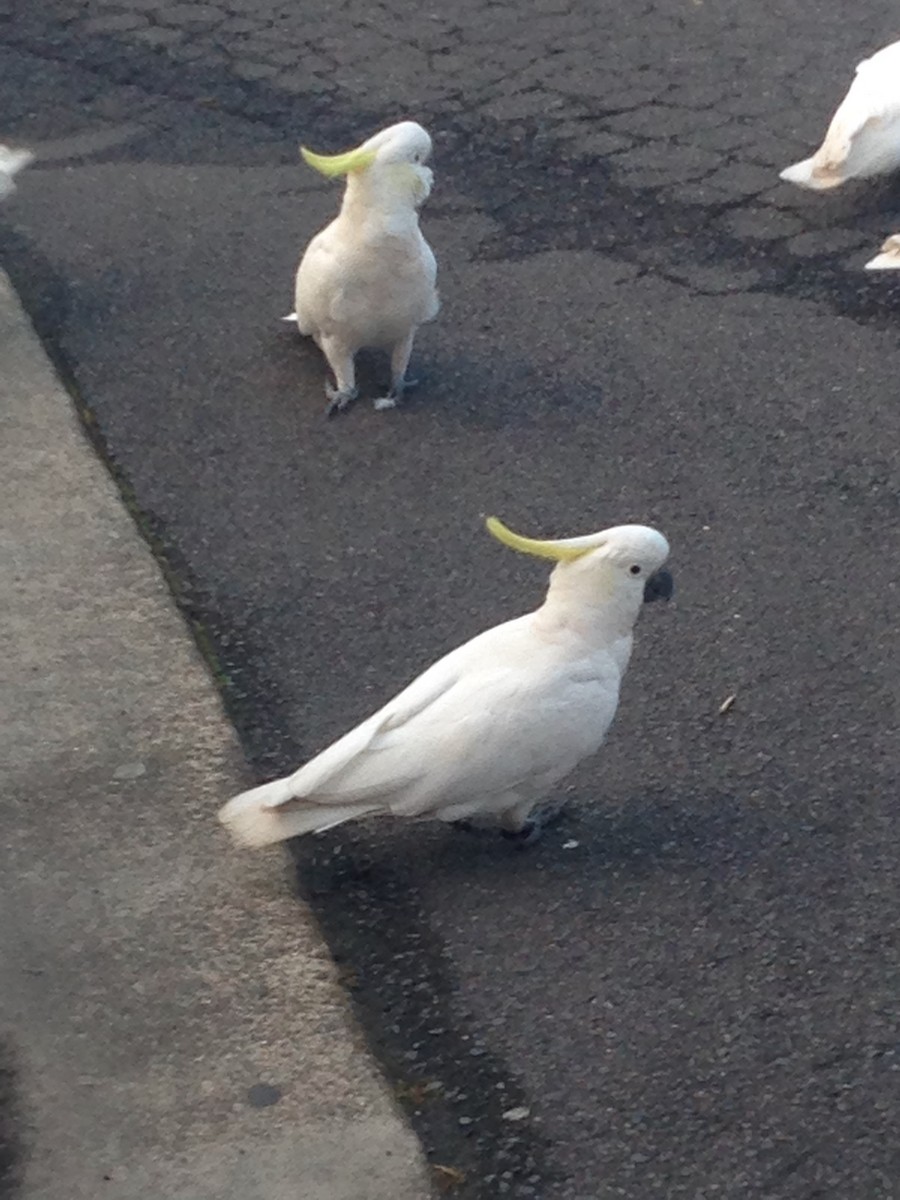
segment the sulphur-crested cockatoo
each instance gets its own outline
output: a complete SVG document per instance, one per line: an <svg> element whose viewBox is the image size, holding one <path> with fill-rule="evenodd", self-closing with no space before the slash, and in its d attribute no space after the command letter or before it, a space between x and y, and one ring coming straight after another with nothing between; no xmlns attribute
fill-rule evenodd
<svg viewBox="0 0 900 1200"><path fill-rule="evenodd" d="M33 161L34 156L30 151L23 149L13 149L0 143L0 200L15 192L14 176Z"/></svg>
<svg viewBox="0 0 900 1200"><path fill-rule="evenodd" d="M662 533L641 525L624 525L568 540L542 541L517 536L492 517L487 527L502 542L517 550L556 561L544 603L535 611L487 630L439 660L380 710L291 775L243 793L226 804L218 814L238 843L253 847L328 828L372 814L494 823L510 835L528 841L536 832L533 810L555 784L600 746L617 710L620 684L631 654L633 627L643 602L673 594L672 576L662 568L670 549Z"/></svg>
<svg viewBox="0 0 900 1200"><path fill-rule="evenodd" d="M900 270L900 234L893 234L883 244L879 254L866 263L866 270L884 270L895 269Z"/></svg>
<svg viewBox="0 0 900 1200"><path fill-rule="evenodd" d="M811 190L829 190L852 178L865 178L889 173L900 166L900 40L884 48L858 65L853 83L830 123L824 142L812 157L788 167L779 174L781 179Z"/></svg>
<svg viewBox="0 0 900 1200"><path fill-rule="evenodd" d="M377 410L395 406L407 385L406 372L418 326L435 318L439 308L435 258L419 227L418 210L430 193L434 176L427 164L432 147L428 132L416 123L407 120L379 132L351 152L325 157L301 148L305 162L328 177L346 176L346 186L339 215L312 239L300 263L296 276L295 311L284 319L296 322L301 333L312 337L323 352L334 375L336 386L326 383L329 415L343 408L356 397L354 357L362 347L385 349L391 356L391 386L388 394L374 401Z"/></svg>

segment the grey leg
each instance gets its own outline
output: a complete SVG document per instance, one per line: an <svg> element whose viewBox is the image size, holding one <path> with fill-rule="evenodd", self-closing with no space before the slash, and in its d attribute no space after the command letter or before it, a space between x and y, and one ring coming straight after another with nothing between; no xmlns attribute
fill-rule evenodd
<svg viewBox="0 0 900 1200"><path fill-rule="evenodd" d="M540 823L528 821L518 830L501 829L501 837L522 847L530 846L540 840L545 829Z"/></svg>
<svg viewBox="0 0 900 1200"><path fill-rule="evenodd" d="M394 346L391 353L391 387L388 394L375 400L373 405L377 411L395 407L401 399L405 389L414 385L414 381L407 380L405 377L414 342L416 330L412 329L408 336Z"/></svg>
<svg viewBox="0 0 900 1200"><path fill-rule="evenodd" d="M560 819L564 810L564 801L549 801L535 807L525 806L518 809L512 809L503 814L501 832L503 837L522 846L532 845L540 839L546 829Z"/></svg>
<svg viewBox="0 0 900 1200"><path fill-rule="evenodd" d="M335 377L336 387L326 380L325 393L329 402L326 408L326 415L330 417L342 410L357 397L358 392L355 383L354 355L345 344L334 338L322 338L319 344Z"/></svg>

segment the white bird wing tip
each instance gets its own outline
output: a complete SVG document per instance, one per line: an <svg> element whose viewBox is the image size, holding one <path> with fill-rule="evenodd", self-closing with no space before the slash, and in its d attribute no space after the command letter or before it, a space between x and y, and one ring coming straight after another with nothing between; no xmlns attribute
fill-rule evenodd
<svg viewBox="0 0 900 1200"><path fill-rule="evenodd" d="M220 808L217 815L220 822L227 830L236 844L246 848L257 848L281 839L278 833L277 810L290 797L290 790L284 786L285 780L277 780L272 783L250 789L232 798Z"/></svg>
<svg viewBox="0 0 900 1200"><path fill-rule="evenodd" d="M271 833L272 822L269 810L259 810L253 813L236 811L227 804L218 812L218 819L225 828L235 844L242 848L258 848L277 840Z"/></svg>
<svg viewBox="0 0 900 1200"><path fill-rule="evenodd" d="M790 165L779 172L779 178L783 181L805 188L815 189L816 185L814 179L811 160L805 160Z"/></svg>
<svg viewBox="0 0 900 1200"><path fill-rule="evenodd" d="M30 151L23 149L12 149L0 143L0 200L13 194L16 190L14 178L20 171L34 161L35 155Z"/></svg>
<svg viewBox="0 0 900 1200"><path fill-rule="evenodd" d="M831 190L846 182L844 175L836 174L832 169L830 174L825 168L815 168L811 165L813 159L790 165L779 173L779 179L805 189L819 192Z"/></svg>
<svg viewBox="0 0 900 1200"><path fill-rule="evenodd" d="M319 804L282 790L283 799L279 802L275 800L276 792L264 795L267 784L262 787L243 793L226 803L218 812L218 818L237 846L247 849L259 849L293 837L322 832L349 821L383 810L379 804L370 802Z"/></svg>
<svg viewBox="0 0 900 1200"><path fill-rule="evenodd" d="M900 269L900 255L884 253L876 256L865 264L865 269L871 271L892 270L896 270Z"/></svg>
<svg viewBox="0 0 900 1200"><path fill-rule="evenodd" d="M35 153L22 147L14 149L5 145L0 145L0 168L9 174L14 174L26 167L35 160Z"/></svg>

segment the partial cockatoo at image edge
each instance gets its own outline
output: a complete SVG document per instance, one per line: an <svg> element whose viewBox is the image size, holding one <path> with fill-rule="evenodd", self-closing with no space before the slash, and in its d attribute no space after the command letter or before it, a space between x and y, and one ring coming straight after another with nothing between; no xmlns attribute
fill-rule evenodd
<svg viewBox="0 0 900 1200"><path fill-rule="evenodd" d="M812 157L785 168L780 174L781 179L811 190L830 190L853 178L866 178L888 173L900 167L900 40L885 47L858 65L854 79L844 99L833 116L822 144Z"/></svg>

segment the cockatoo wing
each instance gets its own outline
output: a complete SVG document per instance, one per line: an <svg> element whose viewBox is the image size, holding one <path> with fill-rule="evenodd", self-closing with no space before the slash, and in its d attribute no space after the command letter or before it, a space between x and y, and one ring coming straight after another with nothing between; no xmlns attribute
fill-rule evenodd
<svg viewBox="0 0 900 1200"><path fill-rule="evenodd" d="M328 829L349 819L386 809L378 801L353 803L347 791L341 792L339 781L342 773L364 758L371 744L394 723L402 724L443 690L452 687L457 675L453 669L441 671L447 660L442 660L416 680L399 696L291 775L251 789L231 799L220 811L220 818L240 844L258 846L299 834ZM325 794L325 788L334 793L334 798Z"/></svg>
<svg viewBox="0 0 900 1200"><path fill-rule="evenodd" d="M432 248L420 234L423 264L427 283L430 290L430 295L428 299L426 312L423 318L423 323L431 321L437 316L440 308L440 300L436 285L437 279L437 263Z"/></svg>
<svg viewBox="0 0 900 1200"><path fill-rule="evenodd" d="M853 177L865 177L890 171L900 163L900 42L886 47L858 65L852 84L829 124L824 141L813 156L782 171L781 179L815 190L828 190Z"/></svg>
<svg viewBox="0 0 900 1200"><path fill-rule="evenodd" d="M509 669L462 678L457 685L405 727L384 738L378 748L380 757L360 765L360 777L388 781L395 768L415 760L418 768L415 778L401 791L391 793L388 807L394 815L413 816L451 812L454 819L475 815L496 815L524 800L538 800L582 759L599 747L616 708L619 686L603 687L597 679L578 678L561 664L556 671L542 672L539 679L529 678L526 671ZM355 773L347 775L345 783L354 784Z"/></svg>
<svg viewBox="0 0 900 1200"><path fill-rule="evenodd" d="M479 636L435 664L386 706L287 779L267 800L271 809L297 799L330 807L367 805L399 815L415 816L460 804L490 812L492 800L505 803L525 785L538 796L600 744L617 706L619 673L610 661L606 675L592 664L557 657L549 647L543 663L533 638L523 638L521 625L529 618L521 618Z"/></svg>
<svg viewBox="0 0 900 1200"><path fill-rule="evenodd" d="M332 311L336 295L343 290L342 282L346 269L346 251L341 242L339 230L335 230L336 220L317 234L310 242L302 258L297 271L295 290L295 315L300 332L305 335L317 334L334 319Z"/></svg>
<svg viewBox="0 0 900 1200"><path fill-rule="evenodd" d="M265 805L273 808L292 799L301 798L314 800L321 797L322 803L332 803L341 789L340 780L347 770L368 753L377 752L379 742L394 729L406 725L438 697L455 685L457 675L453 669L438 670L447 664L445 659L438 662L384 707L338 740L282 782L286 794L282 797L273 796Z"/></svg>
<svg viewBox="0 0 900 1200"><path fill-rule="evenodd" d="M889 137L892 125L900 119L900 77L891 81L887 88L883 70L866 70L872 60L860 65L854 82L830 123L825 139L817 155L819 171L836 174L853 173L852 154L855 141L862 135ZM895 68L900 74L900 60Z"/></svg>

